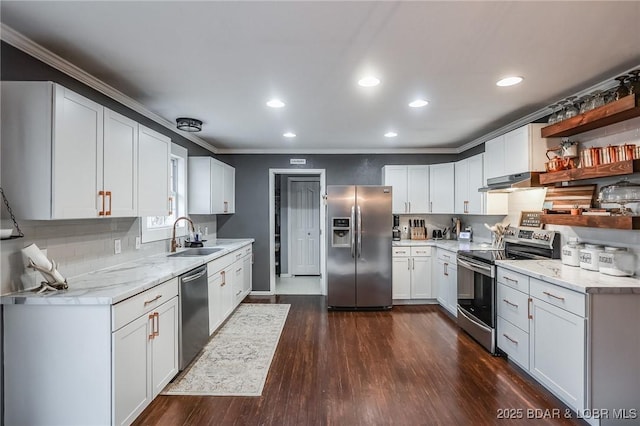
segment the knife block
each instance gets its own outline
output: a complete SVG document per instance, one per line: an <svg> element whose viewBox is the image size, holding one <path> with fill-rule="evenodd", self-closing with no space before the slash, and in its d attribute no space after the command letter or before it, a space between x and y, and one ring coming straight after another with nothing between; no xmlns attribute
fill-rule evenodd
<svg viewBox="0 0 640 426"><path fill-rule="evenodd" d="M415 240L426 240L426 228L422 227L410 227L410 239Z"/></svg>

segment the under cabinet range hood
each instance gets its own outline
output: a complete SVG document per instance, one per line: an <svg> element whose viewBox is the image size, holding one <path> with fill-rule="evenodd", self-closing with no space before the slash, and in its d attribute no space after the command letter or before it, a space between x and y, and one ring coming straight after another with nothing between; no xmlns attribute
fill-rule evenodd
<svg viewBox="0 0 640 426"><path fill-rule="evenodd" d="M512 192L518 190L524 190L541 187L539 179L540 172L532 171L491 178L487 179L487 186L478 189L479 192Z"/></svg>

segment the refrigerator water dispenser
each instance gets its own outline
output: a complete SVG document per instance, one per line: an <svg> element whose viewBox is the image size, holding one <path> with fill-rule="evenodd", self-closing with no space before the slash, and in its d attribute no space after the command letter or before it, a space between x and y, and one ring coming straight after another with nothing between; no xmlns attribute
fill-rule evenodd
<svg viewBox="0 0 640 426"><path fill-rule="evenodd" d="M346 217L332 217L332 247L344 247L349 248L351 245L351 233L350 218Z"/></svg>

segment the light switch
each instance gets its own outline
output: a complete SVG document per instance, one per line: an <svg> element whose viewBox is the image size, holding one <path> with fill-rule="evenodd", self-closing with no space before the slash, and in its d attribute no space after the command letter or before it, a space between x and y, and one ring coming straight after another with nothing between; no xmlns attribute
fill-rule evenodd
<svg viewBox="0 0 640 426"><path fill-rule="evenodd" d="M120 254L121 252L121 241L120 239L116 239L115 241L114 239L114 250L115 254Z"/></svg>
<svg viewBox="0 0 640 426"><path fill-rule="evenodd" d="M141 248L141 240L140 236L136 236L135 241L135 249L137 250Z"/></svg>

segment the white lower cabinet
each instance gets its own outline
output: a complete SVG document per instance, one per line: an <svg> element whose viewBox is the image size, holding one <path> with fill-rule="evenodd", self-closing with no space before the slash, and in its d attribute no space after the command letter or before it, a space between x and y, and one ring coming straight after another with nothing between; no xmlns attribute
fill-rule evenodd
<svg viewBox="0 0 640 426"><path fill-rule="evenodd" d="M245 297L250 293L252 286L252 261L253 257L252 246L249 245L208 263L209 303L209 329L210 334L214 333Z"/></svg>
<svg viewBox="0 0 640 426"><path fill-rule="evenodd" d="M424 299L429 299L434 297L432 290L431 257L432 247L420 247L398 246L392 248L392 300Z"/></svg>
<svg viewBox="0 0 640 426"><path fill-rule="evenodd" d="M9 425L129 425L178 372L178 280L175 278L113 305L51 304L47 305L13 304L4 306L4 383L5 423Z"/></svg>
<svg viewBox="0 0 640 426"><path fill-rule="evenodd" d="M113 394L114 402L114 425L129 425L160 392L178 372L178 299L177 295L168 301L145 314L113 333L113 350L114 382Z"/></svg>
<svg viewBox="0 0 640 426"><path fill-rule="evenodd" d="M497 302L498 321L497 325L498 347L508 355L510 359L521 367L574 410L580 411L586 407L587 348L586 341L587 327L585 295L498 267Z"/></svg>
<svg viewBox="0 0 640 426"><path fill-rule="evenodd" d="M438 248L436 253L435 266L433 269L433 282L437 289L437 299L440 305L457 318L457 299L458 295L457 284L457 268L456 253L444 249Z"/></svg>

